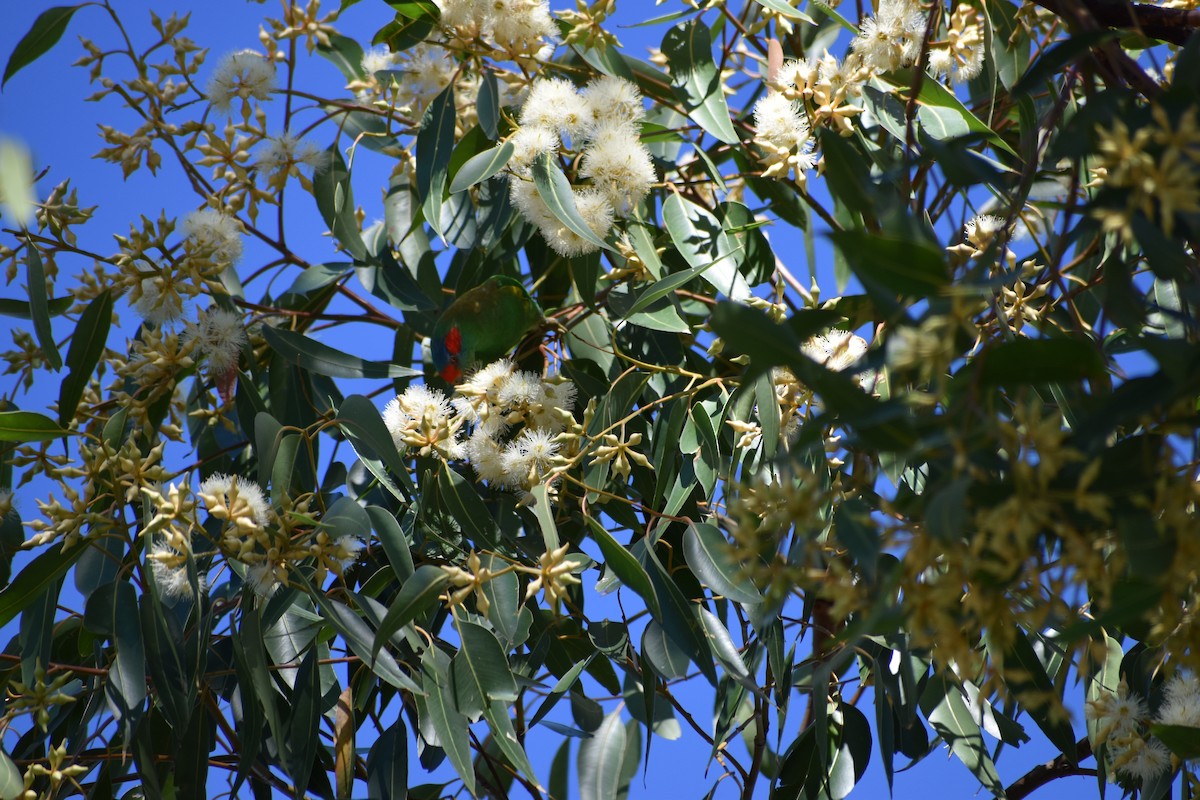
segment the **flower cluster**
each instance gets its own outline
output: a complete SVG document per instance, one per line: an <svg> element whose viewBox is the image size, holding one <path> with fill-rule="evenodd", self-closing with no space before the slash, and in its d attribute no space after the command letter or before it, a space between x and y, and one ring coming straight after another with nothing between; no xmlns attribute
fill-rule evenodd
<svg viewBox="0 0 1200 800"><path fill-rule="evenodd" d="M639 125L645 113L640 92L630 81L608 76L599 78L580 91L566 79L538 79L532 84L520 115L520 127L510 139L515 149L511 160L510 191L515 206L538 227L549 245L563 257L573 257L595 251L597 247L565 226L541 198L531 178L531 164L544 153L555 156L564 150L579 160L578 177L584 181L573 187L575 204L586 225L600 238L607 236L616 218L627 214L640 203L655 182L657 177L650 154L639 138Z"/></svg>
<svg viewBox="0 0 1200 800"><path fill-rule="evenodd" d="M382 417L397 447L404 451L415 450L421 455L470 462L479 478L492 485L526 492L547 477L556 465L561 444L556 438L572 424L576 389L570 381L545 380L531 372L518 371L512 361L501 359L477 371L460 385L453 400L438 390L412 384L386 406Z"/></svg>
<svg viewBox="0 0 1200 800"><path fill-rule="evenodd" d="M1140 784L1156 778L1172 768L1172 754L1164 744L1148 732L1148 723L1200 728L1200 680L1191 675L1177 674L1164 684L1162 700L1156 714L1151 717L1144 699L1130 692L1123 678L1115 692L1104 692L1086 704L1085 712L1088 720L1096 726L1095 743L1103 744L1107 752L1109 763L1118 776Z"/></svg>
<svg viewBox="0 0 1200 800"><path fill-rule="evenodd" d="M244 119L248 119L251 112L250 100L268 101L276 87L276 74L274 66L259 53L251 49L227 54L219 61L208 82L206 92L210 103L215 111L222 114L231 114L234 100L241 99L241 113Z"/></svg>
<svg viewBox="0 0 1200 800"><path fill-rule="evenodd" d="M217 544L224 556L245 566L245 580L255 591L265 596L288 584L290 572L309 560L315 563L315 581L322 584L328 571L340 575L345 567L357 560L364 544L358 537L346 535L333 539L323 527L296 529L294 522L311 522L307 501L289 501L291 508L279 514L270 506L257 483L234 476L214 474L201 484L198 494L212 517L220 522Z"/></svg>

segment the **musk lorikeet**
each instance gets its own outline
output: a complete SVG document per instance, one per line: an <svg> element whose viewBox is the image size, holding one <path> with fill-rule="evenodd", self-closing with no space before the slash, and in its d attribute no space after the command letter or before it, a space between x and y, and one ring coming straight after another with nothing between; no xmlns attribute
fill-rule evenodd
<svg viewBox="0 0 1200 800"><path fill-rule="evenodd" d="M474 363L486 364L499 358L515 347L528 332L544 321L542 310L519 281L505 276L493 276L460 296L444 311L434 327L430 344L433 361L441 378L455 384Z"/></svg>

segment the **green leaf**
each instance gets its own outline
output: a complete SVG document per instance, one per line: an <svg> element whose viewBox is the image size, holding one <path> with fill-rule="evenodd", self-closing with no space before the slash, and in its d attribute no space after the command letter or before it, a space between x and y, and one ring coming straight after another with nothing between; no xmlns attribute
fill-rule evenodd
<svg viewBox="0 0 1200 800"><path fill-rule="evenodd" d="M425 693L423 704L422 729L428 728L436 737L436 743L448 756L457 774L471 794L475 794L475 774L471 761L467 719L457 709L453 701L449 657L436 647L429 647L422 656L422 687Z"/></svg>
<svg viewBox="0 0 1200 800"><path fill-rule="evenodd" d="M0 800L15 800L24 796L24 786L21 772L6 753L0 748Z"/></svg>
<svg viewBox="0 0 1200 800"><path fill-rule="evenodd" d="M845 548L869 581L874 580L882 547L878 531L871 519L871 509L867 503L858 499L852 499L838 505L834 518L834 531L838 540Z"/></svg>
<svg viewBox="0 0 1200 800"><path fill-rule="evenodd" d="M72 434L47 417L34 412L24 411L0 411L0 441L15 442L19 443L49 441Z"/></svg>
<svg viewBox="0 0 1200 800"><path fill-rule="evenodd" d="M862 778L869 762L872 749L872 736L869 724L864 714L854 706L840 701L833 717L841 720L836 734L837 748L831 755L827 769L828 793L831 800L841 800L850 794L854 787Z"/></svg>
<svg viewBox="0 0 1200 800"><path fill-rule="evenodd" d="M992 759L987 750L979 725L975 722L959 687L952 684L944 676L935 676L926 686L920 701L921 707L930 723L948 744L953 753L995 797L1003 799L1006 795Z"/></svg>
<svg viewBox="0 0 1200 800"><path fill-rule="evenodd" d="M520 586L516 573L511 571L494 577L484 585L483 592L488 601L489 608L486 616L510 649L516 645L519 634ZM496 575L508 566L500 557L490 553L486 553L480 556L482 566Z"/></svg>
<svg viewBox="0 0 1200 800"><path fill-rule="evenodd" d="M74 6L61 6L50 8L39 15L29 30L16 45L7 62L0 84L0 90L13 75L48 51L64 34L71 18L76 11L88 4L81 4Z"/></svg>
<svg viewBox="0 0 1200 800"><path fill-rule="evenodd" d="M62 361L54 339L50 322L49 303L46 291L46 280L43 262L35 246L29 241L26 248L27 279L30 307L34 329L42 353L50 367L55 371L61 369Z"/></svg>
<svg viewBox="0 0 1200 800"><path fill-rule="evenodd" d="M489 547L495 547L499 537L499 528L494 518L470 481L448 467L439 470L437 482L439 493L447 508L461 526L462 530L471 532L472 539Z"/></svg>
<svg viewBox="0 0 1200 800"><path fill-rule="evenodd" d="M497 138L501 112L499 83L494 71L490 70L485 72L478 91L476 105L476 113L479 120L479 124L485 135L493 141Z"/></svg>
<svg viewBox="0 0 1200 800"><path fill-rule="evenodd" d="M663 204L663 221L672 240L679 252L693 269L703 268L698 274L718 291L736 301L744 300L750 296L750 287L738 269L737 247L717 218L700 206L674 193Z"/></svg>
<svg viewBox="0 0 1200 800"><path fill-rule="evenodd" d="M146 698L145 655L139 619L136 594L131 583L122 581L116 584L109 610L112 640L116 650L116 656L108 672L106 684L106 693L111 707L123 726L128 725L138 714ZM94 593L93 598L99 597L101 593Z"/></svg>
<svg viewBox="0 0 1200 800"><path fill-rule="evenodd" d="M452 660L451 668L457 708L471 719L478 718L492 701L515 701L518 695L517 687L503 649L494 635L482 626L458 619L457 626L461 641L460 648Z"/></svg>
<svg viewBox="0 0 1200 800"><path fill-rule="evenodd" d="M454 146L454 136L456 121L456 111L454 87L452 82L435 98L425 112L416 140L416 186L423 205L426 220L434 231L443 236L446 230L442 225L441 207L449 179L448 171Z"/></svg>
<svg viewBox="0 0 1200 800"><path fill-rule="evenodd" d="M1082 57L1098 45L1118 37L1120 33L1114 30L1093 30L1073 33L1066 38L1045 49L1034 63L1025 72L1011 89L1010 96L1017 97L1041 88L1046 81L1062 76L1067 72L1066 67Z"/></svg>
<svg viewBox="0 0 1200 800"><path fill-rule="evenodd" d="M539 784L538 778L525 750L517 736L512 720L509 716L507 704L499 701L494 701L485 707L484 716L487 721L495 743L510 763L529 779L535 786Z"/></svg>
<svg viewBox="0 0 1200 800"><path fill-rule="evenodd" d="M287 723L288 737L286 742L288 772L295 787L307 787L316 760L322 705L322 693L317 648L311 648L301 663L295 681L295 688Z"/></svg>
<svg viewBox="0 0 1200 800"><path fill-rule="evenodd" d="M426 564L418 568L412 576L405 581L376 632L372 653L378 653L384 644L392 635L411 622L435 603L448 579L445 572L437 566Z"/></svg>
<svg viewBox="0 0 1200 800"><path fill-rule="evenodd" d="M449 190L451 194L458 193L486 180L501 171L511 158L514 149L513 144L509 141L479 153L469 158L456 173Z"/></svg>
<svg viewBox="0 0 1200 800"><path fill-rule="evenodd" d="M408 796L408 744L407 731L402 716L397 715L391 724L372 745L366 758L367 790L369 800L405 800Z"/></svg>
<svg viewBox="0 0 1200 800"><path fill-rule="evenodd" d="M398 12L394 19L375 33L372 39L372 45L378 45L385 44L391 52L396 53L406 50L424 41L437 27L436 18L418 17L411 17Z"/></svg>
<svg viewBox="0 0 1200 800"><path fill-rule="evenodd" d="M725 625L711 612L702 606L696 607L701 625L714 655L727 674L740 684L753 691L757 688L756 683L745 664Z"/></svg>
<svg viewBox="0 0 1200 800"><path fill-rule="evenodd" d="M809 24L817 24L811 17L795 8L783 0L755 0L755 2L764 7L771 10L784 17L805 22Z"/></svg>
<svg viewBox="0 0 1200 800"><path fill-rule="evenodd" d="M78 543L68 550L52 546L28 563L6 587L0 591L0 627L5 626L29 606L55 581L68 571L88 548L86 544Z"/></svg>
<svg viewBox="0 0 1200 800"><path fill-rule="evenodd" d="M30 302L7 298L0 298L0 315L29 320L34 318ZM75 302L74 298L70 296L51 298L47 300L47 311L52 316L58 316L66 312Z"/></svg>
<svg viewBox="0 0 1200 800"><path fill-rule="evenodd" d="M112 293L106 290L97 295L83 312L75 328L68 351L66 363L70 371L60 386L59 397L59 422L64 428L70 424L92 374L104 351L112 319Z"/></svg>
<svg viewBox="0 0 1200 800"><path fill-rule="evenodd" d="M333 34L328 35L329 45L317 43L317 52L334 64L349 82L363 79L365 75L362 66L363 50L356 40L333 32Z"/></svg>
<svg viewBox="0 0 1200 800"><path fill-rule="evenodd" d="M959 100L955 94L938 81L926 76L921 83L920 92L917 99L921 105L934 107L958 118L961 125L971 132L983 134L992 145L1008 154L1019 158L1018 154L994 131L985 123L976 116ZM916 83L912 70L901 70L896 72L881 74L881 78L894 86L907 90Z"/></svg>
<svg viewBox="0 0 1200 800"><path fill-rule="evenodd" d="M1105 362L1096 344L1080 339L1054 338L1050 339L1020 338L1001 342L984 350L974 361L978 366L977 380L984 385L1020 385L1044 383L1060 383L1102 377L1106 370Z"/></svg>
<svg viewBox="0 0 1200 800"><path fill-rule="evenodd" d="M935 294L949 283L949 273L944 253L927 243L854 231L832 232L831 237L847 260L851 268L869 290L873 284L892 292L922 298Z"/></svg>
<svg viewBox="0 0 1200 800"><path fill-rule="evenodd" d="M668 636L665 630L658 622L651 620L646 626L642 638L642 656L650 661L656 671L668 680L680 679L686 676L689 663L688 655Z"/></svg>
<svg viewBox="0 0 1200 800"><path fill-rule="evenodd" d="M615 540L603 527L600 522L589 516L585 518L591 529L592 535L605 559L605 567L613 571L624 586L628 587L641 597L653 614L660 613L659 601L650 577L637 558Z"/></svg>
<svg viewBox="0 0 1200 800"><path fill-rule="evenodd" d="M616 800L621 776L621 769L625 751L627 735L618 709L606 716L602 724L592 737L581 744L578 756L578 786L581 800Z"/></svg>
<svg viewBox="0 0 1200 800"><path fill-rule="evenodd" d="M300 273L287 290L283 294L309 295L334 283L347 274L354 265L350 262L330 262L332 263L317 264L310 266Z"/></svg>
<svg viewBox="0 0 1200 800"><path fill-rule="evenodd" d="M397 499L408 501L415 493L406 465L400 455L379 411L371 401L360 395L352 395L344 399L338 410L337 422L340 429L350 442L355 452L367 468ZM400 481L401 488L396 487L392 475Z"/></svg>
<svg viewBox="0 0 1200 800"><path fill-rule="evenodd" d="M740 142L731 121L718 67L713 61L711 36L708 27L697 18L671 28L664 37L661 48L672 77L672 88L691 118L716 139L727 144L735 145Z"/></svg>
<svg viewBox="0 0 1200 800"><path fill-rule="evenodd" d="M707 523L692 523L684 534L684 551L687 562L698 579L716 593L737 602L752 604L759 603L762 599L740 567L732 559L729 544L714 525Z"/></svg>
<svg viewBox="0 0 1200 800"><path fill-rule="evenodd" d="M1200 758L1200 728L1180 725L1166 725L1158 723L1150 723L1150 732L1171 750L1178 757L1183 760L1191 760Z"/></svg>
<svg viewBox="0 0 1200 800"><path fill-rule="evenodd" d="M575 202L573 189L562 171L549 153L543 153L532 163L532 173L537 192L555 217L575 234L598 248L613 249L588 226L578 211Z"/></svg>
<svg viewBox="0 0 1200 800"><path fill-rule="evenodd" d="M1070 763L1075 764L1077 756L1075 737L1068 715L1060 703L1056 706L1053 700L1059 693L1026 635L1020 628L1014 627L1005 633L1005 639L1011 639L1001 651L994 642L995 632L987 637L988 652L994 662L1001 666L1001 673L1010 692L1047 737Z"/></svg>
<svg viewBox="0 0 1200 800"><path fill-rule="evenodd" d="M337 242L359 262L370 261L355 215L355 208L350 173L336 142L326 150L327 157L323 159L313 175L313 194L322 217Z"/></svg>
<svg viewBox="0 0 1200 800"><path fill-rule="evenodd" d="M412 377L422 373L411 368L389 363L368 361L333 348L299 333L275 328L264 324L261 331L268 344L290 362L306 370L331 377L380 379Z"/></svg>
<svg viewBox="0 0 1200 800"><path fill-rule="evenodd" d="M413 576L415 569L408 540L399 522L391 512L378 506L367 506L366 512L377 535L383 546L388 562L396 576L402 582Z"/></svg>
<svg viewBox="0 0 1200 800"><path fill-rule="evenodd" d="M167 619L171 611L162 604L153 581L149 581L146 592L140 599L139 614L148 670L154 685L156 697L166 719L177 729L184 729L196 706L195 682L188 680L189 673L181 647L183 643L183 633Z"/></svg>

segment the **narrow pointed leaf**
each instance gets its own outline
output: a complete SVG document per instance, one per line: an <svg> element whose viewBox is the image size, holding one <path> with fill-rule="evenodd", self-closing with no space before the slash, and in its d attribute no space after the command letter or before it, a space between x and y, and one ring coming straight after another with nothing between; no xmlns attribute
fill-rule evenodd
<svg viewBox="0 0 1200 800"><path fill-rule="evenodd" d="M458 193L486 180L499 172L508 162L512 155L515 146L510 142L506 142L474 155L456 173L449 190L451 194Z"/></svg>
<svg viewBox="0 0 1200 800"><path fill-rule="evenodd" d="M703 269L698 274L718 291L733 300L743 300L750 296L750 286L738 270L737 245L724 230L719 220L702 207L673 193L663 204L663 220L669 234L678 251L693 269Z"/></svg>
<svg viewBox="0 0 1200 800"><path fill-rule="evenodd" d="M271 347L291 362L302 368L321 375L344 378L373 378L377 379L410 377L422 374L411 368L385 362L368 361L336 349L302 334L263 325L261 329L263 336Z"/></svg>
<svg viewBox="0 0 1200 800"><path fill-rule="evenodd" d="M608 715L592 737L581 744L578 757L579 789L581 800L616 800L621 778L621 769L625 751L627 735L619 710Z"/></svg>
<svg viewBox="0 0 1200 800"><path fill-rule="evenodd" d="M372 653L378 653L384 644L395 633L435 604L447 580L446 573L438 567L427 564L417 569L413 575L405 581L376 632Z"/></svg>
<svg viewBox="0 0 1200 800"><path fill-rule="evenodd" d="M74 13L86 4L72 6L61 6L50 8L39 15L30 29L18 43L9 57L0 84L0 89L21 69L30 64L53 47L66 31L69 22Z"/></svg>
<svg viewBox="0 0 1200 800"><path fill-rule="evenodd" d="M684 536L684 552L688 564L699 579L717 594L724 596L736 602L753 604L761 602L761 597L738 565L734 562L730 553L730 546L715 526L708 523L695 523L689 526Z"/></svg>
<svg viewBox="0 0 1200 800"><path fill-rule="evenodd" d="M565 175L549 154L544 153L533 162L532 172L535 185L540 196L554 216L575 234L599 248L612 249L586 223L576 207L573 190Z"/></svg>
<svg viewBox="0 0 1200 800"><path fill-rule="evenodd" d="M672 86L678 99L682 102L689 116L713 137L727 144L737 144L739 140L731 121L719 70L713 59L711 33L701 20L695 19L671 28L663 39L661 50L667 61L672 78Z"/></svg>
<svg viewBox="0 0 1200 800"><path fill-rule="evenodd" d="M402 716L397 715L392 723L372 745L366 759L367 793L369 800L406 800L408 793L408 740L407 731Z"/></svg>
<svg viewBox="0 0 1200 800"><path fill-rule="evenodd" d="M70 434L70 432L61 427L51 419L35 412L21 411L0 411L0 441L15 442L36 442L53 440Z"/></svg>
<svg viewBox="0 0 1200 800"><path fill-rule="evenodd" d="M29 240L26 247L27 287L34 330L43 355L51 368L56 371L62 368L62 360L53 336L50 320L49 301L46 289L46 279L43 261L35 246Z"/></svg>

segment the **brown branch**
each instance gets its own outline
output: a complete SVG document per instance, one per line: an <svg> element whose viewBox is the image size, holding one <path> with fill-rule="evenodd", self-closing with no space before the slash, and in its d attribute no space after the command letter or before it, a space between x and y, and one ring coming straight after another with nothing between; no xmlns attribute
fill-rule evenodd
<svg viewBox="0 0 1200 800"><path fill-rule="evenodd" d="M1083 10L1104 27L1136 30L1149 37L1179 45L1185 45L1195 28L1200 28L1200 9L1187 10L1140 3L1131 3L1124 0L1033 0L1040 6L1069 21L1075 21Z"/></svg>
<svg viewBox="0 0 1200 800"><path fill-rule="evenodd" d="M1054 760L1035 767L1008 787L1005 793L1006 800L1021 800L1039 788L1054 780L1064 777L1097 774L1096 769L1079 767L1077 763L1093 756L1089 739L1085 736L1076 743L1075 764L1061 754Z"/></svg>

